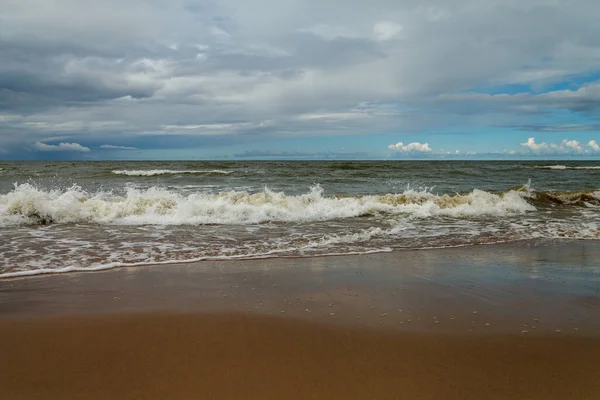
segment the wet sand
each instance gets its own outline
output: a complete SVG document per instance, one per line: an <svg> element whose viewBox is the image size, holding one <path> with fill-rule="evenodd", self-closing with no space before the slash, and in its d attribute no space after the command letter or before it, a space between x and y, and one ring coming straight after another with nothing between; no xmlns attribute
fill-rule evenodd
<svg viewBox="0 0 600 400"><path fill-rule="evenodd" d="M596 241L530 243L343 257L220 262L120 269L98 273L72 274L0 281L0 399L117 398L131 399L262 398L551 399L600 399L600 247Z"/></svg>
<svg viewBox="0 0 600 400"><path fill-rule="evenodd" d="M2 362L0 366L0 397L6 399L249 399L283 399L338 398L361 399L596 399L600 394L600 340L593 338L555 337L516 337L507 335L477 336L473 337L390 332L332 327L302 321L243 315L179 315L148 314L42 319L0 324Z"/></svg>

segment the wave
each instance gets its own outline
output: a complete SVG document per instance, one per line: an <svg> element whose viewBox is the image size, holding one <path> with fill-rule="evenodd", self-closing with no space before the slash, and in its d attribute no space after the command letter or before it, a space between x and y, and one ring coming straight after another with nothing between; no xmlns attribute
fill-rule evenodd
<svg viewBox="0 0 600 400"><path fill-rule="evenodd" d="M182 260L152 261L134 262L113 262L91 266L83 267L72 266L53 268L45 268L31 269L7 272L0 272L0 279L21 278L39 275L58 274L77 272L95 272L126 267L135 267L153 265L169 265L186 264L205 261L221 261L244 260L261 260L274 258L274 252L266 252L249 255L219 256L211 256L199 257ZM386 247L386 248L358 251L335 252L319 254L318 257L361 255L393 252L392 248ZM281 256L278 258L295 258L298 256ZM462 247L460 246L446 246L449 247Z"/></svg>
<svg viewBox="0 0 600 400"><path fill-rule="evenodd" d="M559 205L570 205L586 207L593 206L600 206L600 191L591 191L581 190L583 191L565 192L540 192L536 193L535 198L531 201L535 204L544 205L542 204Z"/></svg>
<svg viewBox="0 0 600 400"><path fill-rule="evenodd" d="M229 174L233 171L215 170L173 170L163 169L161 170L114 170L110 172L117 175L134 176L142 176L146 177L163 175L178 174L197 174L210 175Z"/></svg>
<svg viewBox="0 0 600 400"><path fill-rule="evenodd" d="M129 225L191 225L214 224L252 224L268 222L309 222L379 215L393 215L404 214L420 218L435 216L459 217L501 216L523 213L537 210L531 201L537 197L527 188L515 188L502 193L492 193L476 189L466 194L438 195L425 191L408 190L399 194L373 195L346 197L326 197L322 187L318 185L312 187L308 193L300 195L287 195L282 192L274 192L266 188L261 192L233 191L210 194L198 192L184 194L155 187L144 189L128 188L125 195L120 196L107 192L89 193L77 186L62 190L44 190L29 184L17 184L11 192L0 196L0 226L60 223L87 223ZM590 202L598 202L598 191L584 198Z"/></svg>
<svg viewBox="0 0 600 400"><path fill-rule="evenodd" d="M577 166L555 165L547 165L545 166L536 166L535 168L541 169L562 170L572 169L579 170L600 170L600 166Z"/></svg>

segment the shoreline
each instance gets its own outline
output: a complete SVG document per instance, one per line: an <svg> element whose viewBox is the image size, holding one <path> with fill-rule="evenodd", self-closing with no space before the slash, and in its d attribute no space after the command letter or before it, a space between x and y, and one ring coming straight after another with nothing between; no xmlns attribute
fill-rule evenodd
<svg viewBox="0 0 600 400"><path fill-rule="evenodd" d="M68 267L53 269L30 270L0 274L0 280L25 279L32 277L48 276L79 273L88 273L103 272L111 270L125 268L148 267L156 267L186 264L196 264L206 262L234 262L257 261L272 259L300 259L309 258L332 257L360 256L372 254L389 253L400 251L437 250L437 249L467 247L471 245L457 245L437 248L409 249L402 250L384 249L359 252L321 254L306 256L290 255L292 256L272 256L268 255L229 257L223 256L222 258L216 257L210 257L187 260L178 260L149 263L144 262L128 264L123 264L95 267ZM497 243L491 243L492 245Z"/></svg>
<svg viewBox="0 0 600 400"><path fill-rule="evenodd" d="M600 295L600 241L546 241L369 254L357 256L308 257L249 260L208 261L165 265L147 265L92 272L77 272L0 280L0 318L22 317L163 312L172 313L242 313L291 317L312 321L355 326L378 325L403 330L459 332L474 332L482 329L486 332L519 333L524 330L533 333L537 330L586 333L600 332Z"/></svg>
<svg viewBox="0 0 600 400"><path fill-rule="evenodd" d="M588 242L591 246L600 245L600 239L580 239L576 238L552 239L545 238L535 239L528 238L511 241L504 241L485 243L452 245L448 246L413 248L388 248L359 252L320 254L306 256L296 255L273 256L269 255L220 257L204 257L196 259L164 261L151 263L143 262L129 264L115 263L117 265L110 265L95 267L67 267L52 269L33 270L10 272L0 275L0 282L4 281L70 274L89 273L99 273L126 268L138 268L165 267L181 265L197 265L201 263L212 262L226 263L255 262L277 259L288 260L314 258L343 257L368 256L374 254L396 253L430 251L442 251L452 249L464 249L477 248L481 246L521 248L526 247L533 247L550 245L561 247L568 246L582 242Z"/></svg>
<svg viewBox="0 0 600 400"><path fill-rule="evenodd" d="M504 399L596 398L600 392L600 373L596 367L600 354L600 242L592 241L468 247L348 256L205 262L164 266L149 266L0 280L0 397L14 399L113 398L134 399L194 398L247 399L311 398Z"/></svg>

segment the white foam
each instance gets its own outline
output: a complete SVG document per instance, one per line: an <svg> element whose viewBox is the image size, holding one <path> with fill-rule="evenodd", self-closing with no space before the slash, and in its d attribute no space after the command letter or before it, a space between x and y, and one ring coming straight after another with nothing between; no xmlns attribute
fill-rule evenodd
<svg viewBox="0 0 600 400"><path fill-rule="evenodd" d="M24 277L38 275L67 273L78 272L90 272L107 270L124 267L130 267L154 265L163 265L184 264L205 261L221 261L244 260L256 260L272 258L278 253L285 251L283 249L278 251L270 251L262 253L243 255L215 256L204 256L181 260L154 261L150 260L139 262L114 262L84 267L72 266L53 268L41 268L0 273L0 279ZM393 248L385 247L385 248L360 251L335 252L319 254L319 256L362 255L386 252L392 252ZM278 256L281 258L295 258L298 256Z"/></svg>
<svg viewBox="0 0 600 400"><path fill-rule="evenodd" d="M545 169L562 170L568 169L567 168L567 166L563 165L551 165L549 166L539 166L536 168Z"/></svg>
<svg viewBox="0 0 600 400"><path fill-rule="evenodd" d="M160 170L156 169L157 170L113 170L112 173L117 175L136 176L146 176L144 177L153 176L163 175L178 174L202 174L206 175L217 174L229 174L233 171L215 170L172 170L164 169Z"/></svg>
<svg viewBox="0 0 600 400"><path fill-rule="evenodd" d="M580 170L593 170L600 169L600 166L575 166L555 165L549 165L545 166L536 166L536 168L542 169L563 170L571 169Z"/></svg>
<svg viewBox="0 0 600 400"><path fill-rule="evenodd" d="M42 190L30 184L20 184L8 193L0 196L0 226L48 223L87 223L129 225L189 225L212 224L252 224L264 222L306 222L339 219L379 214L405 214L420 218L435 216L465 217L474 216L501 216L523 213L536 210L526 199L530 192L512 191L499 195L476 189L466 195L437 195L427 192L407 191L403 193L380 196L345 197L326 197L322 188L317 185L312 187L308 193L301 195L287 195L282 192L273 192L266 188L258 193L239 191L222 192L218 194L200 193L182 194L155 187L144 189L128 188L125 196L116 196L109 192L89 193L76 186L63 190Z"/></svg>
<svg viewBox="0 0 600 400"><path fill-rule="evenodd" d="M536 210L525 199L527 192L510 191L502 195L476 190L464 195L436 195L431 193L408 191L401 194L341 198L325 197L320 186L315 186L306 194L294 196L279 192L273 192L268 189L258 193L239 191L222 192L218 194L196 193L185 195L154 187L144 190L129 188L125 196L117 196L103 192L90 194L76 186L63 190L45 191L29 184L16 185L14 190L0 197L0 225L55 223L87 223L135 225L251 224L264 222L291 221L305 222L347 218L377 214L409 214L420 218L438 215L457 217L493 215L500 216Z"/></svg>

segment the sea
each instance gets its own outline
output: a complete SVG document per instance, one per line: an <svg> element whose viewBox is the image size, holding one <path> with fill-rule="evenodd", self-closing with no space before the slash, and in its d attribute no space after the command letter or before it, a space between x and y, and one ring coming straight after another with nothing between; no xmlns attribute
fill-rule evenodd
<svg viewBox="0 0 600 400"><path fill-rule="evenodd" d="M231 260L281 257L310 257L482 245L529 240L600 240L600 161L539 161L197 161L165 162L146 161L66 162L0 162L0 278L75 271L89 271L150 264L168 264L206 260Z"/></svg>

